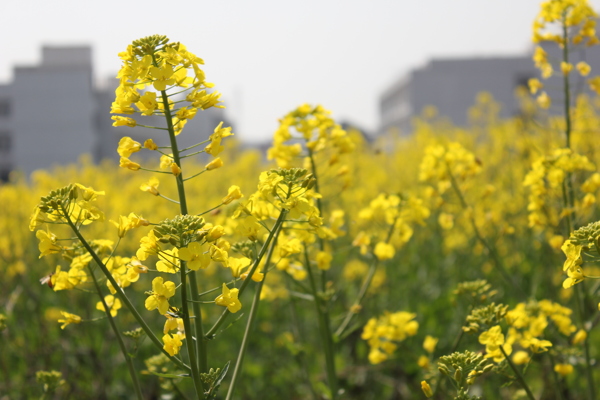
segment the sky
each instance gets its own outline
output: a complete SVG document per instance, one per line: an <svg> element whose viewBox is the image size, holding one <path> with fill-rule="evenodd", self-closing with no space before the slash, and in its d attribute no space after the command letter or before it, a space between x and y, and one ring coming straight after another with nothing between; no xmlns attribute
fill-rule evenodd
<svg viewBox="0 0 600 400"><path fill-rule="evenodd" d="M204 59L207 79L220 91L229 116L234 121L237 137L247 141L262 141L270 137L277 127L277 119L302 103L321 104L339 121L348 121L373 133L379 126L378 100L382 92L409 71L424 65L433 58L483 56L523 55L531 49L531 28L540 4L539 0L425 0L417 1L395 0L311 0L297 1L275 0L204 0L171 2L153 0L49 1L20 0L3 2L0 18L0 83L10 82L14 65L34 65L40 61L42 45L92 45L96 81L114 76L121 66L117 54L135 39L154 34L163 34L186 45L189 51ZM600 0L593 0L594 7L600 10Z"/></svg>

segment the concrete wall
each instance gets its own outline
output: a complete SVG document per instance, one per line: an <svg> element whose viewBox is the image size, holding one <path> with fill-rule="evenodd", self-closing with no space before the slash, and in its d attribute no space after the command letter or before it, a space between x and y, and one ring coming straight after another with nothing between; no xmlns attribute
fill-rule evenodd
<svg viewBox="0 0 600 400"><path fill-rule="evenodd" d="M71 58L65 56L62 65L53 53L52 49L46 48L44 52L45 57L39 67L17 67L14 72L14 80L12 84L12 96L13 112L11 116L14 133L14 166L28 174L37 168L46 168L54 164L75 162L82 153L90 151L95 138L96 129L93 118L96 107L92 83L91 52L82 52L89 54L88 65L82 64L80 51L75 49L76 63L70 64ZM50 55L49 65L45 63ZM62 48L58 53L65 54Z"/></svg>
<svg viewBox="0 0 600 400"><path fill-rule="evenodd" d="M519 114L519 105L514 93L517 86L526 85L529 78L541 77L532 60L531 53L522 56L486 58L479 57L448 59L433 59L426 66L414 70L393 84L380 97L380 114L381 120L379 132L384 133L392 129L398 129L404 134L409 134L412 129L412 119L421 114L424 108L429 105L435 106L440 116L448 117L455 125L468 125L468 109L474 104L478 93L484 91L491 93L495 100L501 104L500 116L505 118ZM548 113L560 116L563 112L562 74L558 74L544 81L545 89L554 101ZM598 73L596 69L600 64L600 45L589 48L577 48L569 53L569 61L575 64L580 61L587 61L592 67L592 76ZM574 70L569 77L571 84L573 98L582 93L593 95L586 82L589 77L582 77ZM543 43L542 47L546 50L553 65L558 70L563 51L554 43Z"/></svg>

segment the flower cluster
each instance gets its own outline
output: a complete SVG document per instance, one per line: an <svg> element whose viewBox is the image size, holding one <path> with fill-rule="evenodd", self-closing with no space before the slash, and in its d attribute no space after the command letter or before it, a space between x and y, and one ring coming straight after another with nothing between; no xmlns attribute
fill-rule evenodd
<svg viewBox="0 0 600 400"><path fill-rule="evenodd" d="M208 91L215 85L206 81L204 71L199 67L204 64L203 60L187 50L185 46L178 42L170 42L166 36L154 35L134 41L125 52L118 54L124 63L117 76L120 82L116 92L116 98L112 106L111 113L128 115L139 114L143 116L160 115L166 118L167 126L158 129L166 130L174 136L179 135L189 120L193 119L199 110L205 110L212 107L224 108L220 103L220 93ZM135 171L142 168L140 164L129 159L130 155L144 148L154 151L160 150L151 138L142 144L129 137L123 137L119 143L120 166ZM223 150L222 139L233 134L230 127L223 127L221 121L207 141L207 146L201 151L216 157ZM170 170L176 177L182 172L179 157L163 153L160 164L161 168ZM151 126L142 125L135 118L116 115L112 117L115 126L126 126L130 127L141 126L155 128ZM222 163L221 158L216 158L204 168L210 170L220 167Z"/></svg>
<svg viewBox="0 0 600 400"><path fill-rule="evenodd" d="M313 107L307 104L303 104L283 117L280 121L280 125L273 138L273 145L268 151L267 155L268 159L274 159L280 168L288 168L292 166L294 159L302 154L302 146L299 141L303 140L310 154L327 150L331 150L329 161L330 166L337 163L341 154L352 152L355 146L345 131L329 116L330 112L319 105ZM292 144L289 142L297 142Z"/></svg>
<svg viewBox="0 0 600 400"><path fill-rule="evenodd" d="M486 358L491 358L496 362L502 362L506 356L513 354L512 361L516 364L524 364L530 361L531 355L544 352L553 346L552 342L544 338L545 330L551 321L562 335L567 337L576 331L571 319L572 310L561 305L548 300L542 300L538 302L519 303L512 309L506 311L506 306L502 314L488 320L483 325L489 328L479 335L479 342L486 346ZM504 334L500 324L504 319L508 324L507 336ZM513 347L516 343L523 349L513 353Z"/></svg>
<svg viewBox="0 0 600 400"><path fill-rule="evenodd" d="M561 248L567 258L563 265L563 271L567 273L567 277L563 283L563 288L567 289L582 281L586 278L600 279L598 276L592 276L585 273L582 267L584 260L581 252L585 251L586 260L592 262L596 262L600 259L599 244L600 234L600 222L594 222L578 229L572 233L570 238L564 242Z"/></svg>
<svg viewBox="0 0 600 400"><path fill-rule="evenodd" d="M567 148L557 149L548 156L542 156L533 162L532 168L525 177L523 185L530 190L528 207L530 227L541 226L557 226L561 217L573 212L573 210L564 210L559 215L553 208L546 206L553 201L561 201L563 194L563 185L568 174L575 172L596 170L594 164L585 156L576 153ZM596 201L593 193L588 192L581 203L581 207L592 204ZM592 191L598 187L595 181L590 180L585 183L585 189Z"/></svg>
<svg viewBox="0 0 600 400"><path fill-rule="evenodd" d="M580 45L590 46L597 45L600 41L596 35L596 20L598 16L586 0L550 0L542 3L540 11L533 25L533 43L549 41L555 42L562 48ZM543 79L550 78L554 72L554 68L544 48L538 45L535 49L533 57L535 65L540 71ZM592 67L583 60L574 65L568 61L568 54L560 64L560 73L566 77L575 68L583 76L589 75ZM538 79L534 78L529 81L529 87L532 94L540 93L537 99L539 105L543 108L549 108L551 102L547 92L542 91L544 85ZM590 85L594 90L594 84L600 77L590 79Z"/></svg>
<svg viewBox="0 0 600 400"><path fill-rule="evenodd" d="M378 364L386 360L394 353L398 346L395 342L402 342L408 337L416 335L419 325L417 321L414 321L416 314L403 311L392 313L387 312L383 315L377 318L371 318L364 327L361 338L367 341L370 348L369 357L369 361L373 364Z"/></svg>
<svg viewBox="0 0 600 400"><path fill-rule="evenodd" d="M358 213L358 223L355 228L359 229L352 244L359 247L362 255L373 253L378 260L383 261L393 258L396 251L409 241L413 234L412 224L423 224L430 214L429 208L425 207L422 200L415 197L404 199L397 195L380 194L374 199L370 201L369 206L361 209Z"/></svg>
<svg viewBox="0 0 600 400"><path fill-rule="evenodd" d="M185 46L178 42L170 42L166 36L160 35L153 35L135 41L123 52L118 55L124 63L117 76L120 82L112 108L111 113L116 114L131 114L138 113L145 115L162 114L173 111L176 117L174 125L177 132L181 131L187 120L193 119L199 109L206 109L212 107L219 107L219 92L208 93L206 89L213 88L213 84L206 82L204 72L199 66L204 64L203 60L187 50ZM173 109L173 103L165 92L172 88L179 88L190 92L185 99L188 105L177 109ZM114 116L115 125L135 126L137 121L133 118Z"/></svg>
<svg viewBox="0 0 600 400"><path fill-rule="evenodd" d="M462 182L473 176L478 175L481 171L481 162L476 158L474 154L466 149L460 143L452 142L446 146L442 145L433 145L427 147L420 166L419 179L424 182L432 184L437 184L437 189L439 193L443 193L451 186L453 178L458 182Z"/></svg>

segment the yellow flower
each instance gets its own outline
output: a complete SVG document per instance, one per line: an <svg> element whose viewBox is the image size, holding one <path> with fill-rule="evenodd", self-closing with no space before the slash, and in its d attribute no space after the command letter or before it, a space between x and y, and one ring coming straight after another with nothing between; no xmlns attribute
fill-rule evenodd
<svg viewBox="0 0 600 400"><path fill-rule="evenodd" d="M423 392L427 398L429 398L433 396L433 392L429 384L425 381L421 381L421 387Z"/></svg>
<svg viewBox="0 0 600 400"><path fill-rule="evenodd" d="M421 368L426 369L428 368L430 364L429 357L425 356L426 355L422 355L418 358L417 363Z"/></svg>
<svg viewBox="0 0 600 400"><path fill-rule="evenodd" d="M222 288L222 294L215 299L215 303L218 305L227 307L230 313L234 313L238 312L242 307L241 303L238 299L238 295L239 291L237 288L229 289L225 283L223 283Z"/></svg>
<svg viewBox="0 0 600 400"><path fill-rule="evenodd" d="M180 175L181 173L181 169L177 164L173 162L170 166L172 174L176 176Z"/></svg>
<svg viewBox="0 0 600 400"><path fill-rule="evenodd" d="M451 229L454 225L454 216L451 214L445 213L443 212L439 214L438 222L442 228L443 229L447 230Z"/></svg>
<svg viewBox="0 0 600 400"><path fill-rule="evenodd" d="M576 267L581 265L583 261L581 256L581 252L584 246L580 245L576 245L572 244L570 240L566 240L561 248L562 252L568 257L563 266L563 271Z"/></svg>
<svg viewBox="0 0 600 400"><path fill-rule="evenodd" d="M525 364L529 362L531 358L528 352L524 351L518 351L512 356L512 360L516 365L520 365Z"/></svg>
<svg viewBox="0 0 600 400"><path fill-rule="evenodd" d="M563 62L565 61L561 62L561 71L563 74L564 75L568 75L571 71L573 69L573 65L571 63Z"/></svg>
<svg viewBox="0 0 600 400"><path fill-rule="evenodd" d="M222 162L221 158L217 158L210 162L211 163L206 164L205 169L208 170L213 170L219 168L223 166L223 160Z"/></svg>
<svg viewBox="0 0 600 400"><path fill-rule="evenodd" d="M320 270L329 270L331 265L332 258L333 258L331 254L327 252L321 251L319 251L316 256L316 260L317 266Z"/></svg>
<svg viewBox="0 0 600 400"><path fill-rule="evenodd" d="M374 253L376 256L380 261L384 261L393 258L395 254L395 250L393 246L387 243L381 242L380 242L375 246Z"/></svg>
<svg viewBox="0 0 600 400"><path fill-rule="evenodd" d="M184 331L184 327L183 320L182 318L175 318L171 316L168 314L166 314L167 320L166 318L165 324L163 329L163 333L166 334L172 330L178 329L180 331Z"/></svg>
<svg viewBox="0 0 600 400"><path fill-rule="evenodd" d="M119 298L116 298L112 295L108 295L103 298L110 310L110 314L114 317L118 314L118 310L122 308L122 306L121 302ZM96 304L96 309L101 311L105 311L104 305L101 301Z"/></svg>
<svg viewBox="0 0 600 400"><path fill-rule="evenodd" d="M136 255L138 259L143 261L146 260L149 255L157 254L160 249L156 238L153 231L150 231L147 236L140 238L140 248L137 250Z"/></svg>
<svg viewBox="0 0 600 400"><path fill-rule="evenodd" d="M136 102L136 106L139 108L143 115L153 115L155 110L159 107L158 103L156 99L156 93L151 91L147 91L140 97L138 102Z"/></svg>
<svg viewBox="0 0 600 400"><path fill-rule="evenodd" d="M561 249L561 247L564 242L564 237L561 235L553 235L548 241L550 245L553 249L557 250Z"/></svg>
<svg viewBox="0 0 600 400"><path fill-rule="evenodd" d="M240 186L233 185L228 189L228 193L227 196L222 199L222 203L225 204L229 204L234 200L236 200L242 198L243 196L239 187Z"/></svg>
<svg viewBox="0 0 600 400"><path fill-rule="evenodd" d="M211 245L209 249L209 253L212 260L217 262L221 262L227 265L228 259L228 252L225 250L220 248L220 247L213 245Z"/></svg>
<svg viewBox="0 0 600 400"><path fill-rule="evenodd" d="M148 192L154 195L155 196L157 196L161 193L158 191L159 181L156 177L151 177L148 183L145 183L140 186L140 190Z"/></svg>
<svg viewBox="0 0 600 400"><path fill-rule="evenodd" d="M352 243L353 247L354 246L360 247L360 252L363 256L364 255L366 254L368 250L368 246L369 246L371 242L370 238L364 231L360 231L357 235Z"/></svg>
<svg viewBox="0 0 600 400"><path fill-rule="evenodd" d="M172 78L174 71L172 66L168 64L164 64L162 67L151 66L148 72L149 76L153 79L153 84L154 88L158 91L162 91L166 90L167 86L174 85L176 80Z"/></svg>
<svg viewBox="0 0 600 400"><path fill-rule="evenodd" d="M119 166L123 168L126 168L135 171L139 170L141 167L141 165L132 161L125 157L121 157Z"/></svg>
<svg viewBox="0 0 600 400"><path fill-rule="evenodd" d="M587 333L584 329L580 329L574 336L572 340L572 344L574 345L579 344L583 342L587 339Z"/></svg>
<svg viewBox="0 0 600 400"><path fill-rule="evenodd" d="M112 125L116 127L121 126L135 127L137 124L135 120L131 118L127 117L116 116L112 116L111 119L115 121Z"/></svg>
<svg viewBox="0 0 600 400"><path fill-rule="evenodd" d="M588 85L589 83L590 88L598 94L600 94L600 76L596 76L593 78L588 80Z"/></svg>
<svg viewBox="0 0 600 400"><path fill-rule="evenodd" d="M39 248L40 254L39 258L51 254L60 252L62 249L62 247L56 243L57 239L56 235L54 234L48 229L47 231L39 230L35 233L40 242L38 246Z"/></svg>
<svg viewBox="0 0 600 400"><path fill-rule="evenodd" d="M154 143L153 139L148 139L144 142L143 147L150 150L157 150L158 148L158 146Z"/></svg>
<svg viewBox="0 0 600 400"><path fill-rule="evenodd" d="M423 347L428 353L433 353L437 344L439 340L440 339L427 335L424 340Z"/></svg>
<svg viewBox="0 0 600 400"><path fill-rule="evenodd" d="M62 324L61 329L63 329L68 325L72 323L77 324L81 323L82 320L80 316L66 312L62 311L60 312L64 318L57 321Z"/></svg>
<svg viewBox="0 0 600 400"><path fill-rule="evenodd" d="M120 237L123 237L125 233L129 230L143 226L149 226L149 221L145 219L141 216L139 216L134 213L130 213L127 217L123 216L119 216L119 222L118 224L113 221L111 221L119 230Z"/></svg>
<svg viewBox="0 0 600 400"><path fill-rule="evenodd" d="M249 216L240 220L237 226L237 230L241 235L249 238L250 240L255 241L258 239L259 232L261 228L261 226L258 222L257 218L253 216Z"/></svg>
<svg viewBox="0 0 600 400"><path fill-rule="evenodd" d="M528 80L528 84L531 94L535 95L538 91L544 87L543 83L541 82L536 78L532 78Z"/></svg>
<svg viewBox="0 0 600 400"><path fill-rule="evenodd" d="M505 358L505 357L501 350L502 349L507 356L511 355L512 351L512 345L508 343L504 344L505 345L490 348L486 347L486 353L485 358L492 358L494 362L498 363L502 362Z"/></svg>
<svg viewBox="0 0 600 400"><path fill-rule="evenodd" d="M179 250L175 247L171 250L166 250L158 253L159 260L156 264L156 267L159 272L174 273L178 271L180 266L179 261Z"/></svg>
<svg viewBox="0 0 600 400"><path fill-rule="evenodd" d="M374 365L378 364L388 359L388 356L377 348L374 348L370 350L368 357L370 363Z"/></svg>
<svg viewBox="0 0 600 400"><path fill-rule="evenodd" d="M165 282L162 277L156 277L152 282L152 294L146 299L145 304L146 309L151 311L157 308L160 314L166 314L169 308L169 304L168 299L174 296L176 290L176 286L174 282L169 281Z"/></svg>
<svg viewBox="0 0 600 400"><path fill-rule="evenodd" d="M183 343L182 342L183 334L181 333L174 334L176 335L167 334L163 336L163 342L164 344L163 349L168 352L172 357L179 353L181 347Z"/></svg>
<svg viewBox="0 0 600 400"><path fill-rule="evenodd" d="M546 92L543 92L538 96L537 101L538 105L542 108L544 109L548 109L551 105L551 100L549 96L548 96Z"/></svg>
<svg viewBox="0 0 600 400"><path fill-rule="evenodd" d="M249 258L245 257L237 258L233 257L229 257L231 258L228 258L228 266L231 270L233 277L240 277L241 273L245 269L251 264L251 260Z"/></svg>
<svg viewBox="0 0 600 400"><path fill-rule="evenodd" d="M507 356L512 353L512 346L509 342L505 344L505 339L503 334L499 325L497 325L482 333L479 337L479 343L486 345L486 358L492 358L496 362L500 362L504 359L504 355L502 352L503 349Z"/></svg>
<svg viewBox="0 0 600 400"><path fill-rule="evenodd" d="M590 65L583 61L580 62L576 64L576 68L581 75L583 76L587 76L591 72L591 68Z"/></svg>
<svg viewBox="0 0 600 400"><path fill-rule="evenodd" d="M210 144L206 146L205 151L206 153L216 157L219 154L224 150L224 146L221 145L222 138L233 135L231 131L231 127L222 128L223 122L220 122L218 126L214 129L214 133L208 138L212 141Z"/></svg>
<svg viewBox="0 0 600 400"><path fill-rule="evenodd" d="M540 340L534 337L529 339L528 339L521 342L521 345L522 344L528 347L534 353L540 353L544 352L548 350L548 346L549 347L553 346L551 342L547 340Z"/></svg>
<svg viewBox="0 0 600 400"><path fill-rule="evenodd" d="M119 142L117 152L122 157L129 158L132 153L137 152L141 149L141 144L129 137L123 137Z"/></svg>
<svg viewBox="0 0 600 400"><path fill-rule="evenodd" d="M556 364L554 367L554 371L564 377L572 373L574 369L573 365L569 364Z"/></svg>
<svg viewBox="0 0 600 400"><path fill-rule="evenodd" d="M170 168L171 164L173 163L173 159L172 155L162 155L160 158L160 167L161 169L165 169Z"/></svg>
<svg viewBox="0 0 600 400"><path fill-rule="evenodd" d="M205 237L206 241L208 242L212 242L217 240L222 237L225 233L224 227L220 225L216 225L209 229L209 230Z"/></svg>
<svg viewBox="0 0 600 400"><path fill-rule="evenodd" d="M179 258L187 262L188 268L194 271L207 268L209 266L211 259L209 254L203 250L200 243L196 242L192 242L185 248L179 249Z"/></svg>
<svg viewBox="0 0 600 400"><path fill-rule="evenodd" d="M576 266L572 266L574 267L570 267L567 271L568 279L567 277L563 283L563 289L567 289L573 286L578 283L582 282L585 278L585 276L580 268Z"/></svg>

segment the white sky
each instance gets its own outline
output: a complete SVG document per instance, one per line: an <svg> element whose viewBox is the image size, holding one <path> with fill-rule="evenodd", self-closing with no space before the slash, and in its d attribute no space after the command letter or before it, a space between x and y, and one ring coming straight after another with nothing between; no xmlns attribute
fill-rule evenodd
<svg viewBox="0 0 600 400"><path fill-rule="evenodd" d="M522 54L530 48L531 26L541 1L534 0L336 0L306 0L302 1L268 0L158 1L102 0L98 1L66 0L39 1L27 0L4 0L0 17L0 82L11 81L13 65L25 65L39 62L42 44L57 45L93 45L95 73L98 79L116 74L121 64L117 56L134 39L158 33L185 44L189 50L204 59L207 78L220 91L230 116L236 124L236 133L244 140L258 140L268 138L277 127L277 119L301 103L319 103L333 111L334 118L351 121L368 130L375 130L379 124L378 101L381 92L403 74L435 57L485 56ZM591 2L599 10L600 0Z"/></svg>

